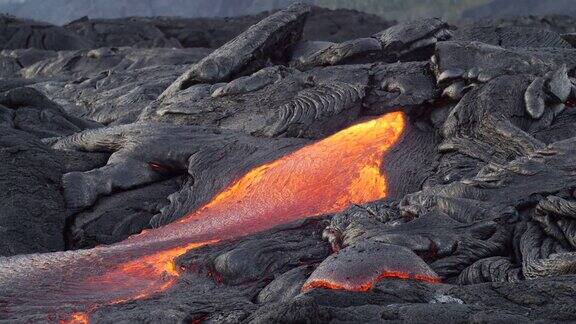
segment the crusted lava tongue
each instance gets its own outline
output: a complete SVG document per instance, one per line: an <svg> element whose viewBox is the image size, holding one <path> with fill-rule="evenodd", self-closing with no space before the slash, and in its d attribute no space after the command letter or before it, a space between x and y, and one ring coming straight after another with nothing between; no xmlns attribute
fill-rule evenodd
<svg viewBox="0 0 576 324"><path fill-rule="evenodd" d="M28 87L20 87L0 93L0 106L12 117L10 123L13 127L23 130L40 138L54 137L74 134L85 129L92 129L97 128L101 125L71 115L66 112L57 104L49 99L43 94L34 88Z"/></svg>
<svg viewBox="0 0 576 324"><path fill-rule="evenodd" d="M379 40L372 38L360 38L335 44L326 42L305 42L297 44L293 50L290 64L295 67L301 70L305 70L317 66L324 66L341 64L360 63L372 62L380 59L382 54L382 46Z"/></svg>
<svg viewBox="0 0 576 324"><path fill-rule="evenodd" d="M576 67L576 50L572 48L506 48L474 41L447 41L437 43L435 53L432 59L438 83L446 83L456 79L484 83L498 76L507 75L529 74L543 76L551 70L559 69L565 64L569 71Z"/></svg>
<svg viewBox="0 0 576 324"><path fill-rule="evenodd" d="M392 62L399 58L403 57L408 60L415 59L420 59L424 60L430 57L429 53L424 53L422 57L418 51L429 47L439 41L443 41L449 39L452 34L450 25L439 19L433 18L402 22L383 31L373 36L373 37L381 41L383 50L384 56L389 58Z"/></svg>
<svg viewBox="0 0 576 324"><path fill-rule="evenodd" d="M301 38L305 19L310 10L309 6L301 4L295 4L286 9L272 15L253 26L193 66L170 86L160 97L161 99L172 96L178 91L186 89L192 85L202 83L214 83L228 80L239 73L249 72L251 65L253 71L262 67L269 58L276 56L282 56L285 50Z"/></svg>
<svg viewBox="0 0 576 324"><path fill-rule="evenodd" d="M423 260L410 250L404 247L366 240L350 246L332 255L323 261L304 284L303 290L307 291L316 288L337 289L355 291L367 291L377 282L386 278L411 279L434 283L440 282L440 278Z"/></svg>

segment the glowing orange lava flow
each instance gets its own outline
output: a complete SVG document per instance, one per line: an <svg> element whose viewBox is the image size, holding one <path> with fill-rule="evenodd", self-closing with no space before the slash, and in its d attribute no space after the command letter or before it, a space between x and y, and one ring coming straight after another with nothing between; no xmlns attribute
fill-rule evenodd
<svg viewBox="0 0 576 324"><path fill-rule="evenodd" d="M386 196L387 188L386 178L381 173L384 154L391 146L397 142L404 129L404 115L397 111L377 119L355 125L321 141L301 149L280 159L252 170L216 197L202 209L187 216L179 223L187 223L214 213L230 215L239 215L244 219L246 215L255 214L254 221L264 225L254 224L259 227L278 224L308 216L342 211L352 204L360 204L380 199Z"/></svg>
<svg viewBox="0 0 576 324"><path fill-rule="evenodd" d="M72 314L69 319L60 321L60 324L88 324L89 322L89 317L87 313L79 312Z"/></svg>
<svg viewBox="0 0 576 324"><path fill-rule="evenodd" d="M384 198L387 192L387 185L385 177L381 172L385 152L391 148L399 139L405 127L404 115L400 112L394 112L379 118L352 126L323 140L298 150L271 163L255 168L239 179L203 207L173 224L127 239L126 245L154 239L170 239L193 238L201 240L221 239L229 239L253 233L302 218L341 211L353 204L360 204Z"/></svg>
<svg viewBox="0 0 576 324"><path fill-rule="evenodd" d="M120 264L101 275L87 278L85 283L97 286L102 284L111 283L115 285L114 289L121 287L126 287L123 292L129 291L128 287L139 287L134 293L127 295L122 295L110 300L108 304L117 304L137 299L142 299L148 297L153 294L163 291L172 286L180 275L175 266L174 260L180 256L191 250L209 244L217 243L217 240L199 243L191 243L184 246L172 248L147 255Z"/></svg>
<svg viewBox="0 0 576 324"><path fill-rule="evenodd" d="M17 308L28 307L33 310L41 307L58 309L66 304L78 311L88 312L98 306L145 298L170 288L177 280L179 273L174 265L175 259L192 249L264 230L302 218L341 211L351 204L360 204L384 198L387 192L386 179L381 170L385 154L399 139L405 127L405 118L402 112L394 112L373 120L355 125L323 140L300 149L275 161L253 169L215 197L203 207L189 214L179 221L132 237L121 243L87 250L50 254L39 257L17 257L0 261L0 291L13 291L19 300L0 295L0 303ZM81 322L86 318L83 312L73 314L72 319Z"/></svg>

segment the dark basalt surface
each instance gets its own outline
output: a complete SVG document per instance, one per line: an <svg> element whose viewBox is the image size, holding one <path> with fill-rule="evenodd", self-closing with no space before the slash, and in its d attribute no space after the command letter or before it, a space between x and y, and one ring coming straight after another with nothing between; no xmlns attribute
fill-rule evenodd
<svg viewBox="0 0 576 324"><path fill-rule="evenodd" d="M89 48L93 46L92 42L88 39L69 31L64 28L45 23L24 19L20 19L10 16L4 15L0 15L0 25L2 46L0 44L0 49L10 49L33 48L51 50L76 50Z"/></svg>
<svg viewBox="0 0 576 324"><path fill-rule="evenodd" d="M402 23L352 23L360 14L348 11L331 11L298 5L271 14L230 19L143 18L108 20L79 20L61 28L10 17L0 18L0 37L4 49L0 54L0 322L57 322L70 305L55 306L18 304L18 292L9 284L19 265L46 267L75 258L73 254L43 254L49 252L90 248L122 241L129 236L173 222L201 206L248 171L366 119L401 110L408 120L402 137L388 153L382 168L387 177L388 199L349 207L346 211L285 224L260 233L191 250L176 260L181 276L172 288L144 299L95 307L88 312L91 323L144 322L192 323L385 322L485 322L576 321L576 50L569 17L555 16L460 22L456 27L434 18ZM329 289L321 280L357 287L356 291ZM30 287L35 283L24 280L17 287Z"/></svg>
<svg viewBox="0 0 576 324"><path fill-rule="evenodd" d="M469 19L474 19L492 17L507 17L535 15L562 14L573 15L575 11L573 7L574 3L572 0L551 0L543 2L536 0L492 0L486 4L478 7L466 10L462 14L463 17Z"/></svg>
<svg viewBox="0 0 576 324"><path fill-rule="evenodd" d="M262 13L251 16L230 17L222 18L189 18L167 17L139 17L108 19L96 19L82 18L66 24L64 28L87 38L95 43L97 47L115 46L150 47L195 47L218 48L251 26L257 23L271 13ZM314 7L311 11L303 30L303 40L339 42L353 39L376 33L392 26L395 22L387 21L378 16L351 10L331 10Z"/></svg>

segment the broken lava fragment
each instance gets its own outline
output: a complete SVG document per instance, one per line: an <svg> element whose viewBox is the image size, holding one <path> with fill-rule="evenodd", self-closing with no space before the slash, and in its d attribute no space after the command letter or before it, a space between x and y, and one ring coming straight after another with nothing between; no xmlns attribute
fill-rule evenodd
<svg viewBox="0 0 576 324"><path fill-rule="evenodd" d="M437 274L419 257L410 250L404 247L371 241L366 241L348 247L332 255L323 261L304 284L302 290L306 292L315 288L319 288L354 291L369 291L374 284L385 278L412 279L432 283L437 283L441 281Z"/></svg>

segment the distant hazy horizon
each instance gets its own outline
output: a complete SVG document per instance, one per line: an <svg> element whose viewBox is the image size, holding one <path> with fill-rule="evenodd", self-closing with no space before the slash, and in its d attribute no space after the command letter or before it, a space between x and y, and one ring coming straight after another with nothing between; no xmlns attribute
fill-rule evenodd
<svg viewBox="0 0 576 324"><path fill-rule="evenodd" d="M295 2L305 2L332 9L341 8L353 9L379 15L390 20L399 20L433 16L447 19L476 18L499 17L513 15L544 14L556 13L563 14L576 14L576 0L402 0L238 0L72 0L0 0L0 12L8 13L18 17L27 18L58 24L64 24L85 16L92 18L117 18L129 16L170 16L193 17L216 17L246 15L281 8Z"/></svg>

